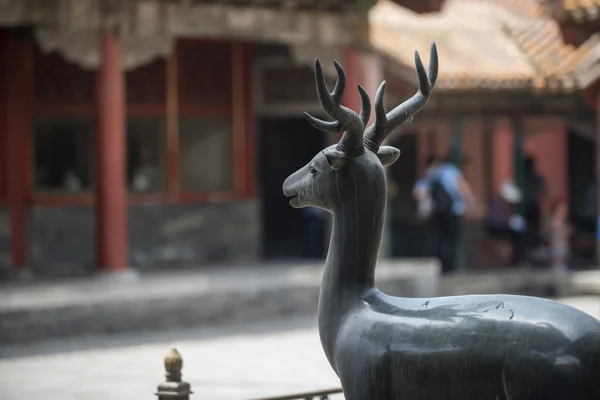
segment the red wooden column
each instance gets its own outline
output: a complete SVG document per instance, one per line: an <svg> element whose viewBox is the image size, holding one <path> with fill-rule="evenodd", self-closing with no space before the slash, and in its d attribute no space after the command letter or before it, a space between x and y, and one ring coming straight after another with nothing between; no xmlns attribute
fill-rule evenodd
<svg viewBox="0 0 600 400"><path fill-rule="evenodd" d="M368 125L369 125L375 122L375 109L374 104L376 92L383 81L385 80L383 68L383 63L380 55L374 52L363 52L360 62L361 66L361 78L362 82L360 83L369 95L372 104L370 117ZM360 112L360 108L358 108L356 112Z"/></svg>
<svg viewBox="0 0 600 400"><path fill-rule="evenodd" d="M116 272L126 270L129 264L128 245L128 225L126 175L125 120L125 99L124 74L122 67L120 38L114 33L107 30L100 33L100 65L97 82L97 105L96 160L96 194L97 260L99 269L104 272Z"/></svg>
<svg viewBox="0 0 600 400"><path fill-rule="evenodd" d="M12 266L19 272L24 272L27 264L27 199L29 189L27 171L31 170L29 163L31 159L28 155L28 149L31 132L31 112L33 88L33 50L31 42L26 39L20 39L9 34L4 43L2 56L0 60L4 63L2 89L2 128L6 136L7 178L8 200L11 212L11 240Z"/></svg>
<svg viewBox="0 0 600 400"><path fill-rule="evenodd" d="M375 119L374 101L377 90L384 79L383 64L380 57L377 53L365 51L354 47L346 47L344 51L344 59L343 66L346 72L347 77L346 82L346 90L342 101L345 106L360 114L362 107L362 101L358 89L358 85L362 86L368 94L371 100L371 114L368 125L372 124Z"/></svg>
<svg viewBox="0 0 600 400"><path fill-rule="evenodd" d="M252 82L252 56L254 49L253 43L245 43L243 52L244 98L244 128L246 137L245 141L246 145L245 151L246 153L245 157L246 163L245 169L246 187L245 195L249 197L256 197L256 163L255 158L256 150L255 148L256 144L254 128L255 121L254 116L254 111L252 107L252 95L253 91Z"/></svg>
<svg viewBox="0 0 600 400"><path fill-rule="evenodd" d="M600 268L600 86L597 86L594 105L596 113L596 181L597 203L597 228L596 256L597 260L596 261L599 268Z"/></svg>

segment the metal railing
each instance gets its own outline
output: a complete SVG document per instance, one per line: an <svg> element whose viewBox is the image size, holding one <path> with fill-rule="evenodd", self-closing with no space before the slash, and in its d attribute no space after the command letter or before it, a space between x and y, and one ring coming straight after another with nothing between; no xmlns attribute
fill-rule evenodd
<svg viewBox="0 0 600 400"><path fill-rule="evenodd" d="M289 395L277 397L270 397L266 398L256 399L254 400L299 400L297 399L306 400L312 400L316 398L322 400L329 400L329 395L336 394L342 394L342 388L334 388L336 389L331 389L320 391L308 392Z"/></svg>
<svg viewBox="0 0 600 400"><path fill-rule="evenodd" d="M169 351L165 357L164 362L166 381L158 385L156 394L159 400L190 400L190 395L193 394L190 384L183 381L181 372L183 364L183 359L177 350L173 348ZM330 395L343 393L341 388L334 388L319 391L315 391L282 396L257 399L254 400L314 400L312 399L328 400Z"/></svg>

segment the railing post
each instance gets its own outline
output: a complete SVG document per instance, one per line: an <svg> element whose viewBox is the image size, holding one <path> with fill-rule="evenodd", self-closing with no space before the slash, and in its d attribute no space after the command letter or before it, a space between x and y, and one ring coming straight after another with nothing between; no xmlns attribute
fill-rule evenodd
<svg viewBox="0 0 600 400"><path fill-rule="evenodd" d="M158 385L157 394L159 400L189 400L190 396L192 393L190 384L182 381L181 376L182 378L181 370L183 365L183 361L181 356L176 349L172 348L165 357L164 362L166 381Z"/></svg>

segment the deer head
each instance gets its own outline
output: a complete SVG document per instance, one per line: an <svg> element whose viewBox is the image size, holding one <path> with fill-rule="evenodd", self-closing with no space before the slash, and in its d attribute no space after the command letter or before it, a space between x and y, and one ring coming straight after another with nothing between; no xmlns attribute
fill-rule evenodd
<svg viewBox="0 0 600 400"><path fill-rule="evenodd" d="M375 103L376 122L365 131L371 111L371 105L368 95L362 87L358 86L362 102L362 109L360 115L340 104L344 92L346 80L345 72L340 64L334 61L338 76L333 92L329 92L319 60L315 59L315 77L318 96L323 109L334 121L322 121L304 112L305 117L314 127L325 132L337 133L343 131L343 136L337 144L328 147L321 151L306 165L288 177L283 184L283 194L291 198L290 203L294 208L309 206L318 207L332 212L345 203L355 201L358 191L385 192L386 186L384 168L394 163L400 155L400 150L390 146L380 146L385 138L401 124L410 122L412 118L427 102L437 78L438 65L436 45L432 42L429 70L427 74L417 51L415 53L415 61L419 82L419 89L415 95L386 114L384 104L385 80L380 86L376 94Z"/></svg>

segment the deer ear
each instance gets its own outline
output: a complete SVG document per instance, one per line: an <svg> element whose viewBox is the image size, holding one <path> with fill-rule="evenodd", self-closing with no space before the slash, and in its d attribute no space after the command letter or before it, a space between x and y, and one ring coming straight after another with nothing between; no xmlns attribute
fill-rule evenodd
<svg viewBox="0 0 600 400"><path fill-rule="evenodd" d="M377 152L377 156L381 162L384 167L387 167L397 161L400 155L400 150L394 147L390 146L381 146Z"/></svg>
<svg viewBox="0 0 600 400"><path fill-rule="evenodd" d="M327 149L323 151L323 153L327 159L330 167L334 170L338 170L344 167L347 161L347 157L345 153L335 150L331 150Z"/></svg>

